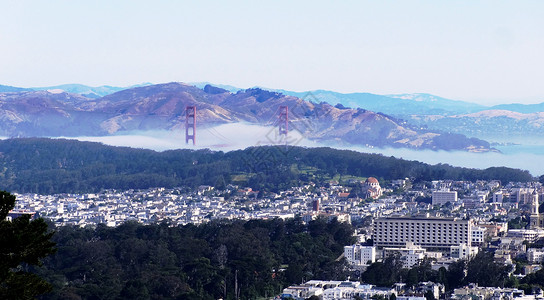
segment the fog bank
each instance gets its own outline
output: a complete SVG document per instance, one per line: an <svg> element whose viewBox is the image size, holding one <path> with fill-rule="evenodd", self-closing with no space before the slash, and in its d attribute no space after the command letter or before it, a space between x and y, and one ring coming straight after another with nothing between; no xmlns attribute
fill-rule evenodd
<svg viewBox="0 0 544 300"><path fill-rule="evenodd" d="M447 151L418 150L391 148L372 148L330 143L318 143L307 139L296 131L290 131L286 140L278 136L278 128L248 124L237 123L221 125L211 128L197 128L196 145L185 144L185 131L142 131L126 132L113 136L85 137L77 137L76 140L99 142L107 145L149 149L160 151L176 149L203 149L208 148L213 150L228 151L242 149L253 146L266 145L285 145L286 141L290 145L313 147L325 146L340 149L347 149L365 153L378 153L388 156L392 156L409 160L415 160L431 164L441 163L456 166L483 169L490 167L502 166L528 170L534 176L544 175L544 146L544 140L541 145L532 140L530 146L522 145L510 145L498 147L503 153L472 153L460 151L447 152Z"/></svg>

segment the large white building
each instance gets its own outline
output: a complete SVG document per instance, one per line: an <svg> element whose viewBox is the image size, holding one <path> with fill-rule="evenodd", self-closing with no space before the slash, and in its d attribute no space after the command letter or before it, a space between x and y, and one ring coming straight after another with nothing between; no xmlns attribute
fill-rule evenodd
<svg viewBox="0 0 544 300"><path fill-rule="evenodd" d="M383 248L383 256L385 257L389 255L393 255L395 253L400 253L400 258L403 264L403 268L411 268L419 263L425 258L426 254L426 250L419 246L412 243L407 243L406 247L398 248Z"/></svg>
<svg viewBox="0 0 544 300"><path fill-rule="evenodd" d="M517 238L530 242L534 242L538 239L542 237L544 237L544 231L540 229L509 229L507 235L508 237Z"/></svg>
<svg viewBox="0 0 544 300"><path fill-rule="evenodd" d="M507 199L509 196L505 190L499 190L493 194L492 202L495 203L503 203L504 199Z"/></svg>
<svg viewBox="0 0 544 300"><path fill-rule="evenodd" d="M424 248L437 248L448 249L452 246L463 244L471 245L471 241L472 225L470 220L464 220L449 218L419 218L397 217L395 218L379 218L374 221L373 225L374 245L378 247L403 247L408 243L419 245Z"/></svg>
<svg viewBox="0 0 544 300"><path fill-rule="evenodd" d="M345 246L344 249L344 255L349 264L358 266L367 265L370 261L370 263L374 263L376 259L376 251L375 247L371 246L366 246L355 244L357 245Z"/></svg>
<svg viewBox="0 0 544 300"><path fill-rule="evenodd" d="M450 257L454 259L468 259L474 256L478 253L479 249L478 247L470 246L469 246L465 244L459 244L461 245L451 246L450 249Z"/></svg>
<svg viewBox="0 0 544 300"><path fill-rule="evenodd" d="M432 194L432 205L444 205L449 202L452 204L456 203L458 199L457 192L458 191L441 190L439 191L433 191Z"/></svg>

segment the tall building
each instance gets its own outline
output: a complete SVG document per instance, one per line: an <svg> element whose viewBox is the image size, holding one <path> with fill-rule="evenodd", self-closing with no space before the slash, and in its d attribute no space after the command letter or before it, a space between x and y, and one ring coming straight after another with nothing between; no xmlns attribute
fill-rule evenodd
<svg viewBox="0 0 544 300"><path fill-rule="evenodd" d="M374 245L378 247L403 247L408 243L419 245L424 248L448 249L452 246L463 244L471 245L471 241L472 225L470 220L465 220L450 218L419 218L398 217L394 218L378 218L373 222Z"/></svg>
<svg viewBox="0 0 544 300"><path fill-rule="evenodd" d="M531 195L531 212L529 220L529 229L533 229L542 228L544 219L540 216L539 211L539 207L538 194L536 190L536 188Z"/></svg>
<svg viewBox="0 0 544 300"><path fill-rule="evenodd" d="M440 191L433 191L432 194L432 205L445 205L448 201L452 204L454 204L458 199L457 191L442 190Z"/></svg>

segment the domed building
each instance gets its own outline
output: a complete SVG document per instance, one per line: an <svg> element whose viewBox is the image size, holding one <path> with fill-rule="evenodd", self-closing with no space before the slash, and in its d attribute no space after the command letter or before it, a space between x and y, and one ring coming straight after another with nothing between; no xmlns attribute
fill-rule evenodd
<svg viewBox="0 0 544 300"><path fill-rule="evenodd" d="M372 177L368 177L365 182L363 186L364 197L367 198L371 198L375 199L379 198L382 194L382 190L380 186L379 182L376 178Z"/></svg>

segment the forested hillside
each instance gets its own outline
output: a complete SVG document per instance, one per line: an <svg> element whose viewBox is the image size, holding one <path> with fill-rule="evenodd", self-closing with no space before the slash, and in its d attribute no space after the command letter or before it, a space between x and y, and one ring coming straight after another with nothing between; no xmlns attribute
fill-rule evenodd
<svg viewBox="0 0 544 300"><path fill-rule="evenodd" d="M0 140L0 189L22 193L34 192L43 194L96 192L106 188L122 189L160 187L195 187L201 185L212 185L220 188L232 183L266 191L274 191L308 182L321 183L338 175L371 176L384 179L410 178L416 182L444 179L461 180L500 180L504 182L515 181L526 182L534 179L529 172L505 167L492 167L484 170L454 167L442 164L434 165L388 157L378 154L366 154L352 151L323 148L282 147L272 146L255 147L229 152L205 150L174 150L162 152L131 148L107 146L97 143L58 139L26 138Z"/></svg>
<svg viewBox="0 0 544 300"><path fill-rule="evenodd" d="M349 276L354 280L390 288L395 282L404 282L409 288L423 281L431 281L444 284L447 292L473 282L483 286L517 287L531 294L534 287L541 287L544 283L544 270L531 274L520 280L509 273L512 267L494 261L492 253L483 251L469 260L459 260L448 268L433 269L427 259L410 269L403 268L403 260L393 254L382 261L373 263L359 277L357 273L348 271L345 260L340 257L343 252L343 246L354 243L353 230L350 224L319 218L306 224L299 218L285 220L217 221L204 224L173 227L166 223L147 225L129 222L114 228L99 225L95 228L83 228L67 226L57 228L53 240L57 245L57 253L46 258L42 267L34 271L53 285L53 291L41 298L48 299L234 299L256 299L280 294L283 288L312 279L329 280L345 280ZM515 275L522 271L516 267Z"/></svg>
<svg viewBox="0 0 544 300"><path fill-rule="evenodd" d="M59 253L46 259L44 266L38 270L41 276L53 284L54 290L44 299L237 299L236 294L242 299L253 299L280 294L282 289L287 285L314 278L342 280L346 278L344 272L344 260L336 260L343 252L343 246L354 242L353 229L349 224L318 218L305 226L299 218L286 221L279 219L270 220L234 221L214 222L197 226L170 227L167 223L145 226L132 221L115 228L99 226L94 229L89 228L65 227L58 228L54 237Z"/></svg>

